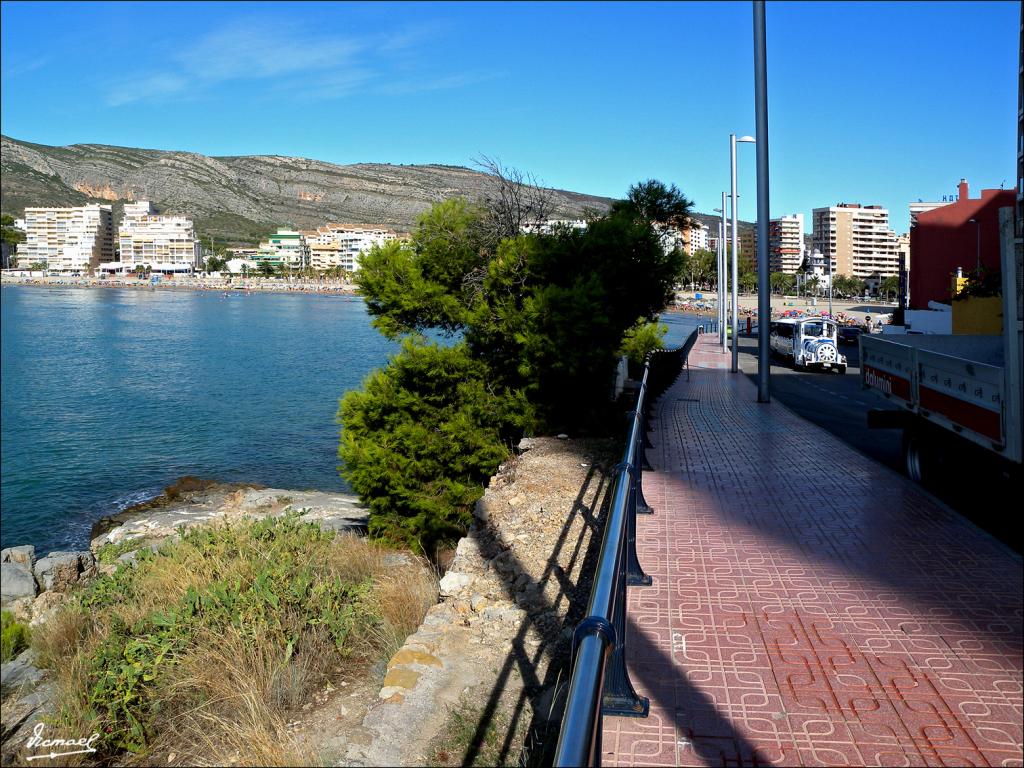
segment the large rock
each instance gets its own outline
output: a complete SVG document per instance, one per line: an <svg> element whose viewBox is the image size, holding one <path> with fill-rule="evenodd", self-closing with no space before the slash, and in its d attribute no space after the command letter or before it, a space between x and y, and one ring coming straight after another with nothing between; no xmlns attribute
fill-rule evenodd
<svg viewBox="0 0 1024 768"><path fill-rule="evenodd" d="M35 548L31 545L20 545L22 546L11 547L0 550L0 563L14 562L26 565L30 570L33 566L35 561Z"/></svg>
<svg viewBox="0 0 1024 768"><path fill-rule="evenodd" d="M0 605L6 605L23 598L34 598L37 593L37 585L31 570L26 565L16 562L2 562L0 566Z"/></svg>
<svg viewBox="0 0 1024 768"><path fill-rule="evenodd" d="M449 571L440 581L439 586L439 591L442 597L455 597L461 594L471 584L472 578L467 574L453 571Z"/></svg>
<svg viewBox="0 0 1024 768"><path fill-rule="evenodd" d="M7 663L0 665L0 691L5 699L14 690L33 689L43 677L45 673L33 665L34 657L31 651L27 651Z"/></svg>
<svg viewBox="0 0 1024 768"><path fill-rule="evenodd" d="M95 561L91 552L85 551L79 552L53 552L36 562L34 570L35 577L42 589L64 592L79 582L82 578L86 578L93 572Z"/></svg>
<svg viewBox="0 0 1024 768"><path fill-rule="evenodd" d="M300 491L218 485L189 493L180 499L168 499L139 507L132 514L127 512L107 519L108 526L90 542L94 553L108 543L119 544L138 539L140 547L154 541L163 541L191 527L227 520L231 521L244 517L261 518L280 515L290 511L299 511L304 522L314 523L323 528L343 532L365 532L368 519L367 512L356 496L315 491Z"/></svg>
<svg viewBox="0 0 1024 768"><path fill-rule="evenodd" d="M66 593L54 591L44 591L36 597L29 610L29 626L33 629L51 619L56 615L60 608L70 597Z"/></svg>

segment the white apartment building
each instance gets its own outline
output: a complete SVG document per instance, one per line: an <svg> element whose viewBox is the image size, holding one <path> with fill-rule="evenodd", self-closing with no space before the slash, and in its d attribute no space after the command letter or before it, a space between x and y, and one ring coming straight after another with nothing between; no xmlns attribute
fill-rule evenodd
<svg viewBox="0 0 1024 768"><path fill-rule="evenodd" d="M771 272L784 272L790 274L796 274L804 260L805 255L804 230L804 217L802 213L789 215L769 220L769 268Z"/></svg>
<svg viewBox="0 0 1024 768"><path fill-rule="evenodd" d="M269 237L267 241L260 243L254 258L257 263L267 262L276 267L285 267L291 269L301 269L310 265L310 250L305 235L300 232L284 228Z"/></svg>
<svg viewBox="0 0 1024 768"><path fill-rule="evenodd" d="M833 262L836 274L865 279L877 276L882 278L898 274L898 255L896 234L889 228L889 211L877 205L864 206L854 203L841 203L835 206L813 209L813 232L812 245Z"/></svg>
<svg viewBox="0 0 1024 768"><path fill-rule="evenodd" d="M695 221L695 225L686 232L684 236L684 248L687 254L691 256L698 250L708 250L710 231L708 226Z"/></svg>
<svg viewBox="0 0 1024 768"><path fill-rule="evenodd" d="M310 265L313 269L322 270L338 268L355 273L359 268L359 258L362 254L370 251L375 245L382 246L386 243L398 239L398 234L391 230L377 227L345 224L328 224L317 229L315 233L307 233L310 255Z"/></svg>
<svg viewBox="0 0 1024 768"><path fill-rule="evenodd" d="M85 206L69 208L26 208L24 220L25 242L18 247L19 264L26 267L39 263L44 264L47 270L61 272L86 272L97 268L104 259L113 259L114 249L112 205L89 204Z"/></svg>
<svg viewBox="0 0 1024 768"><path fill-rule="evenodd" d="M128 273L141 266L155 273L191 273L202 265L202 255L200 242L195 236L193 221L183 216L172 216L158 215L149 200L124 204L124 215L118 230L119 261L101 265L104 270Z"/></svg>

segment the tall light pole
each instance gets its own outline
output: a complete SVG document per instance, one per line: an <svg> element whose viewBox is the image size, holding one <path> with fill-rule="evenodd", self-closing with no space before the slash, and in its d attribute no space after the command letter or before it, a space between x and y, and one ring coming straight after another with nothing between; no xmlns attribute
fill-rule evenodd
<svg viewBox="0 0 1024 768"><path fill-rule="evenodd" d="M736 147L737 142L746 143L754 143L755 139L750 136L745 136L738 139L735 134L730 134L731 185L732 255L731 271L732 275L731 317L732 343L731 372L738 372L738 330L739 326L738 315L738 241L737 208L738 197L737 190Z"/></svg>
<svg viewBox="0 0 1024 768"><path fill-rule="evenodd" d="M722 354L726 354L726 333L725 329L726 321L726 288L727 284L726 271L726 245L728 234L726 215L726 192L723 191L721 209L715 209L721 212L720 234L718 252L718 308L720 345Z"/></svg>
<svg viewBox="0 0 1024 768"><path fill-rule="evenodd" d="M830 254L826 257L829 268L828 276L829 274L829 284L828 307L829 318L832 318L833 312L832 300L833 296L832 279L833 275L832 268L832 260Z"/></svg>
<svg viewBox="0 0 1024 768"><path fill-rule="evenodd" d="M769 172L765 4L764 0L753 0L753 19L756 131L757 192L758 274L759 279L758 298L759 329L758 346L758 403L770 403L770 384L769 333L771 316L770 309L768 249L769 197Z"/></svg>

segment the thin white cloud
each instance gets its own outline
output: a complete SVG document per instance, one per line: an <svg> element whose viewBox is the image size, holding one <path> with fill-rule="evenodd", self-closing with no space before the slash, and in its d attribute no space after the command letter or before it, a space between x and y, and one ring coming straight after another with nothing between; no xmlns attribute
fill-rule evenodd
<svg viewBox="0 0 1024 768"><path fill-rule="evenodd" d="M293 23L269 27L265 24L248 23L207 35L179 58L183 69L202 81L215 83L236 79L259 79L306 71L318 71L347 64L366 47L365 41L340 37L319 38L305 34Z"/></svg>
<svg viewBox="0 0 1024 768"><path fill-rule="evenodd" d="M428 76L385 84L374 90L379 93L389 95L403 95L424 92L462 88L502 77L503 73L464 73L462 74L432 77Z"/></svg>
<svg viewBox="0 0 1024 768"><path fill-rule="evenodd" d="M8 79L17 77L39 69L49 62L49 56L41 56L25 61L16 61L15 63L4 66L0 75L4 79Z"/></svg>
<svg viewBox="0 0 1024 768"><path fill-rule="evenodd" d="M118 106L146 99L158 99L164 97L186 94L188 87L188 80L180 76L169 74L157 74L123 82L108 94L107 103L111 106Z"/></svg>
<svg viewBox="0 0 1024 768"><path fill-rule="evenodd" d="M113 83L107 93L106 104L117 107L137 102L201 97L219 85L230 82L265 81L267 90L302 100L342 98L366 91L390 95L459 87L495 77L476 74L441 75L412 79L394 74L393 70L402 71L418 45L436 38L445 27L441 24L420 24L385 33L354 37L309 32L295 22L252 18L206 34L168 60L163 71L144 73Z"/></svg>

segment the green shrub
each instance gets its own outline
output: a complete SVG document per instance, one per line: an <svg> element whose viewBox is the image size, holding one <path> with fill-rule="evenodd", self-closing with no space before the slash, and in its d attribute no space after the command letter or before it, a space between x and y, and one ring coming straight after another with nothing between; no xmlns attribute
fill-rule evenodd
<svg viewBox="0 0 1024 768"><path fill-rule="evenodd" d="M138 538L131 538L118 543L109 542L101 546L96 553L96 558L99 563L108 565L117 564L120 556L127 553L139 550L148 545L148 542Z"/></svg>
<svg viewBox="0 0 1024 768"><path fill-rule="evenodd" d="M439 545L455 541L467 528L473 505L483 492L483 484L511 451L502 438L522 420L523 404L495 397L488 390L486 366L468 356L465 344L446 347L408 338L389 366L370 375L362 390L351 391L342 399L338 416L343 428L339 452L345 478L370 508L370 534L392 543L432 555Z"/></svg>
<svg viewBox="0 0 1024 768"><path fill-rule="evenodd" d="M7 662L15 657L23 650L29 646L31 634L28 626L15 620L13 615L10 611L4 610L0 612L0 661Z"/></svg>
<svg viewBox="0 0 1024 768"><path fill-rule="evenodd" d="M664 348L663 340L668 331L668 325L661 323L648 323L644 318L640 318L635 325L626 331L619 354L624 355L633 363L642 364L648 353L654 350Z"/></svg>

